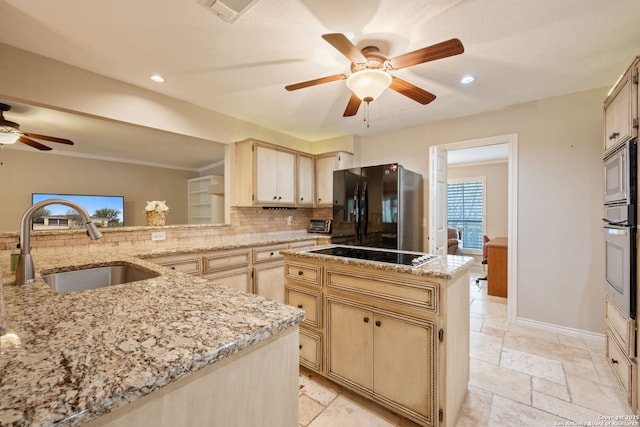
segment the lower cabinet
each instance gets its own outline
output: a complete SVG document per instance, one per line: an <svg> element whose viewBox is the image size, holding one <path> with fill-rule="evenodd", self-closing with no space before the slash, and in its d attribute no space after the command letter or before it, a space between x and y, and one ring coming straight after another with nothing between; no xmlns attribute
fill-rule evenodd
<svg viewBox="0 0 640 427"><path fill-rule="evenodd" d="M257 265L254 266L254 294L283 303L284 303L284 286L283 282L284 270L284 265L283 261L278 261L269 263Z"/></svg>
<svg viewBox="0 0 640 427"><path fill-rule="evenodd" d="M339 301L327 298L327 321L328 340L327 357L327 376L335 381L361 390L404 412L410 411L414 417L420 418L429 424L433 423L435 403L435 323L381 312L362 305Z"/></svg>
<svg viewBox="0 0 640 427"><path fill-rule="evenodd" d="M449 278L398 272L322 258L310 258L306 255L293 252L285 254L285 302L305 310L306 318L300 325L300 339L299 360L301 365L365 397L382 405L422 426L454 427L467 395L469 376L469 311L460 309L469 305L469 273L463 272Z"/></svg>
<svg viewBox="0 0 640 427"><path fill-rule="evenodd" d="M635 331L636 327L635 320L628 317L607 297L605 299L605 313L606 335L605 355L609 364L626 393L629 404L636 412L638 409L638 386L637 375L638 368L636 360L636 348Z"/></svg>
<svg viewBox="0 0 640 427"><path fill-rule="evenodd" d="M312 247L316 245L316 239L311 239L278 244L211 251L206 251L177 255L147 258L151 262L162 265L177 271L203 277L213 282L243 291L248 293L252 293L283 303L285 302L284 271L284 258L280 251L288 249L296 249Z"/></svg>

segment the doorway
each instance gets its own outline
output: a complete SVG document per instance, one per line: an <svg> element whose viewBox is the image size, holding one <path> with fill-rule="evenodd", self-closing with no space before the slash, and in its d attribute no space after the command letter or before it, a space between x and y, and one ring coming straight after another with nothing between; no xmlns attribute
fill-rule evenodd
<svg viewBox="0 0 640 427"><path fill-rule="evenodd" d="M456 142L430 147L429 196L429 239L430 252L439 253L442 247L446 247L446 233L443 233L443 227L446 231L446 190L447 172L447 151L491 146L499 144L508 144L508 210L507 215L508 261L508 291L507 308L509 321L515 323L517 316L517 222L518 138L516 133L485 138Z"/></svg>

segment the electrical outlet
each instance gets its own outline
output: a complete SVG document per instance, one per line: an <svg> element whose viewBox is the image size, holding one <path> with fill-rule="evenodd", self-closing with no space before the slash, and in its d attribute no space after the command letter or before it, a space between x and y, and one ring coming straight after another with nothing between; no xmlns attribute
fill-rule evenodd
<svg viewBox="0 0 640 427"><path fill-rule="evenodd" d="M151 236L151 240L154 241L166 240L166 232L152 232Z"/></svg>
<svg viewBox="0 0 640 427"><path fill-rule="evenodd" d="M287 226L291 226L293 222L293 215L292 217L291 215L287 217Z"/></svg>

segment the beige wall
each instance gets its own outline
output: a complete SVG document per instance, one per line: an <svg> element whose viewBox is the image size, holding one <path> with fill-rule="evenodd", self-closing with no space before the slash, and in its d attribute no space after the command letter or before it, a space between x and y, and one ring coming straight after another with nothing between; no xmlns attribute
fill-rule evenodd
<svg viewBox="0 0 640 427"><path fill-rule="evenodd" d="M197 173L155 167L55 155L34 151L4 150L4 165L0 166L0 181L3 187L0 208L0 232L18 231L22 213L31 205L31 194L35 192L52 193L77 194L118 195L125 196L125 226L146 225L144 210L146 200L165 200L170 208L167 224L187 224L187 179L197 177Z"/></svg>
<svg viewBox="0 0 640 427"><path fill-rule="evenodd" d="M369 164L396 161L428 177L428 146L516 133L518 137L518 195L517 216L518 220L517 299L517 314L519 318L588 332L603 333L603 245L600 231L602 208L601 156L602 148L602 104L608 89L602 88L518 105L499 110L457 119L446 120L361 138L355 145L355 164Z"/></svg>
<svg viewBox="0 0 640 427"><path fill-rule="evenodd" d="M486 227L485 234L491 238L508 235L508 163L504 162L500 163L490 163L484 164L448 167L448 178L470 178L485 177L485 209Z"/></svg>

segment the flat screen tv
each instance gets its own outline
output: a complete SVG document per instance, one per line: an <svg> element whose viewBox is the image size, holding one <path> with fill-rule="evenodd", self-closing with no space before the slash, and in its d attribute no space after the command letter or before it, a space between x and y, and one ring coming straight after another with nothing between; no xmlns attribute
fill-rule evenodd
<svg viewBox="0 0 640 427"><path fill-rule="evenodd" d="M62 199L69 200L78 204L84 207L92 218L92 222L99 227L120 227L124 226L124 196L118 196L92 195L70 194L37 193L32 193L32 204L49 199ZM33 221L32 226L33 230L54 230L69 229L83 227L83 222L78 214L73 208L60 204L52 204L44 207L33 216Z"/></svg>

